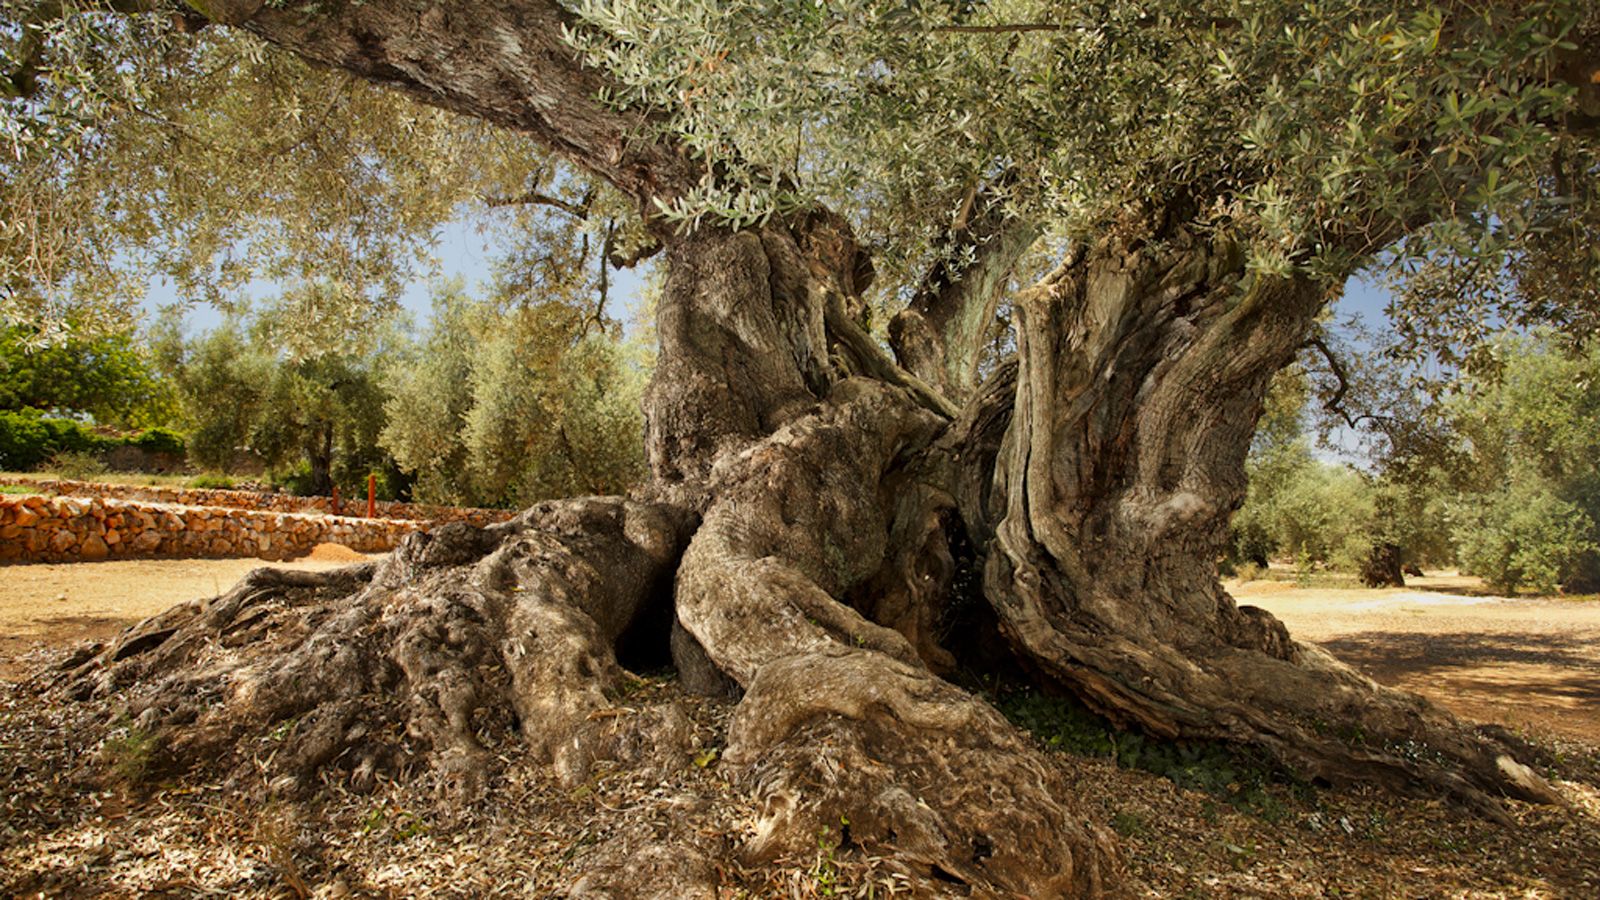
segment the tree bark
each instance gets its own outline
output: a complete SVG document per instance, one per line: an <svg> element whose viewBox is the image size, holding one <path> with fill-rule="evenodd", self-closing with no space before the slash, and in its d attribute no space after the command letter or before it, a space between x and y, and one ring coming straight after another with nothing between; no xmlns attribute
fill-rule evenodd
<svg viewBox="0 0 1600 900"><path fill-rule="evenodd" d="M852 337L831 356L826 323L859 260L831 217L821 214L738 234L709 228L667 242L669 270L658 312L662 359L648 393L648 435L654 481L637 501L597 498L539 505L505 526L479 530L457 526L414 538L381 565L321 580L262 572L224 597L149 621L69 674L65 686L77 696L115 702L161 741L174 765L253 776L247 749L274 741L272 785L283 793L306 792L330 774L358 785L393 774L435 779L456 809L493 780L504 742L518 738L566 784L580 783L599 761L648 770L689 764L684 713L671 705L632 715L609 715L622 680L616 642L673 583L673 654L688 683L739 694L722 759L761 812L754 833L737 849L751 866L814 852L818 834L849 822L849 850L887 857L916 890L933 897L959 890L1047 897L1099 895L1116 885L1117 857L1107 831L1084 822L1059 768L992 708L934 673L953 662L932 629L952 574L938 558L952 501L929 482L942 470L924 461L949 422L919 389L849 371L891 365ZM596 851L596 860L704 860L697 836L683 833ZM629 864L575 871L584 889L606 896L639 896L645 881ZM673 896L708 895L709 866L683 865L668 875Z"/></svg>
<svg viewBox="0 0 1600 900"><path fill-rule="evenodd" d="M330 496L333 487L332 468L334 427L333 423L314 420L310 423L303 447L309 467L310 477L309 493L314 496Z"/></svg>
<svg viewBox="0 0 1600 900"><path fill-rule="evenodd" d="M970 253L970 261L939 261L924 279L910 303L889 322L889 339L901 364L956 402L965 401L977 385L982 354L995 327L996 310L1018 261L1041 233L1035 223L1015 217L1006 207L1003 188L1014 179L1006 178L1004 184L978 192L946 235L951 254Z"/></svg>
<svg viewBox="0 0 1600 900"><path fill-rule="evenodd" d="M1305 777L1336 783L1373 783L1410 793L1441 793L1502 819L1499 797L1552 801L1552 790L1501 747L1419 698L1380 687L1313 646L1297 643L1269 612L1236 605L1219 584L1214 563L1226 549L1227 521L1245 495L1244 459L1271 375L1290 360L1309 332L1326 292L1307 280L1244 275L1236 248L1209 244L1179 229L1154 240L1108 240L1082 252L1020 302L1015 407L1001 446L987 508L969 510L969 517L996 522L984 583L1004 631L1023 657L1112 719L1158 736L1219 739L1259 745Z"/></svg>
<svg viewBox="0 0 1600 900"><path fill-rule="evenodd" d="M1380 541L1373 544L1362 563L1360 578L1365 586L1374 588L1387 587L1405 587L1406 567L1402 564L1403 553L1400 545Z"/></svg>

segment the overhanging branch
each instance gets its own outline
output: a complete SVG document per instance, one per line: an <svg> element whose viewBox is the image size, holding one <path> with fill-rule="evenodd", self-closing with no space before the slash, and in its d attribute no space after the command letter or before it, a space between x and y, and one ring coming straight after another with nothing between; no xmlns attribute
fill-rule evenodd
<svg viewBox="0 0 1600 900"><path fill-rule="evenodd" d="M515 206L536 205L550 207L564 212L581 221L587 220L592 202L592 194L586 196L582 202L574 203L538 190L531 190L522 194L513 196L486 196L482 199L489 208L501 208Z"/></svg>
<svg viewBox="0 0 1600 900"><path fill-rule="evenodd" d="M1339 416L1350 429L1358 429L1363 421L1381 425L1384 418L1369 414L1352 414L1343 406L1343 401L1348 392L1349 384L1346 370L1342 362L1321 336L1310 337L1302 346L1307 349L1315 349L1324 358L1337 385L1332 395L1324 399L1322 404L1325 411Z"/></svg>

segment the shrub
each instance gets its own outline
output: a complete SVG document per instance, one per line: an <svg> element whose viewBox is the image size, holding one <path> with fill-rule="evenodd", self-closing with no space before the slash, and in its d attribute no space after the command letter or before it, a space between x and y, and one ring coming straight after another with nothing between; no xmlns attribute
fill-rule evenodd
<svg viewBox="0 0 1600 900"><path fill-rule="evenodd" d="M1494 494L1474 497L1458 512L1456 534L1461 562L1466 570L1482 577L1492 588L1509 593L1524 585L1542 593L1550 593L1579 573L1580 566L1598 549L1593 539L1594 524L1581 508L1554 495L1544 485L1521 480Z"/></svg>
<svg viewBox="0 0 1600 900"><path fill-rule="evenodd" d="M92 454L116 442L98 436L80 423L69 419L47 418L37 410L24 409L11 411L0 411L0 465L7 469L22 470L35 469L54 455L62 453Z"/></svg>
<svg viewBox="0 0 1600 900"><path fill-rule="evenodd" d="M105 475L108 470L105 464L96 454L86 451L66 450L56 453L49 461L48 468L66 479L85 481L94 480Z"/></svg>
<svg viewBox="0 0 1600 900"><path fill-rule="evenodd" d="M375 491L375 498L380 501L399 501L406 492L409 482L405 475L392 467L371 470L371 474L376 476ZM352 489L348 496L364 503L366 495L366 485L363 478Z"/></svg>
<svg viewBox="0 0 1600 900"><path fill-rule="evenodd" d="M128 444L146 452L182 455L186 450L186 443L182 435L169 429L157 427L146 430L124 441Z"/></svg>
<svg viewBox="0 0 1600 900"><path fill-rule="evenodd" d="M32 470L49 455L49 433L40 422L40 416L33 410L17 411L0 411L0 468L15 470Z"/></svg>
<svg viewBox="0 0 1600 900"><path fill-rule="evenodd" d="M77 421L57 418L40 418L40 424L47 430L49 446L56 452L91 453L105 448L117 442L99 436Z"/></svg>
<svg viewBox="0 0 1600 900"><path fill-rule="evenodd" d="M233 478L225 474L208 472L193 477L186 482L187 487L195 489L234 489L237 485Z"/></svg>
<svg viewBox="0 0 1600 900"><path fill-rule="evenodd" d="M314 480L308 463L302 462L285 472L273 472L270 479L273 486L282 492L295 496L315 496Z"/></svg>

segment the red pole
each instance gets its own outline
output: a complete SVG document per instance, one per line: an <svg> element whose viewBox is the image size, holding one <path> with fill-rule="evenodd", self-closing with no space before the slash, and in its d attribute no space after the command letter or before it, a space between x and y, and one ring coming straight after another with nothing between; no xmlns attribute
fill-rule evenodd
<svg viewBox="0 0 1600 900"><path fill-rule="evenodd" d="M333 515L342 515L339 489L337 485L332 486L331 507L331 511Z"/></svg>
<svg viewBox="0 0 1600 900"><path fill-rule="evenodd" d="M376 500L375 496L376 478L375 474L369 473L367 488L367 518L376 518Z"/></svg>

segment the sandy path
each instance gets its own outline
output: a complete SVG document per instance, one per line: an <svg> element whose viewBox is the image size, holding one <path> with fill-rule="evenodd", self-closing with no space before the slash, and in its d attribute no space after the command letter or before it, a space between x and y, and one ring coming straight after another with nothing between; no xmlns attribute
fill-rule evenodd
<svg viewBox="0 0 1600 900"><path fill-rule="evenodd" d="M263 566L318 571L340 567L368 557L342 547L321 544L310 556L291 561L270 563L254 558L210 559L141 559L51 564L17 564L0 566L0 679L19 673L18 657L43 645L60 646L88 639L107 639L134 622L163 611L178 602L222 594L251 570Z"/></svg>
<svg viewBox="0 0 1600 900"><path fill-rule="evenodd" d="M1422 693L1467 718L1521 729L1559 734L1600 745L1600 602L1484 596L1475 579L1452 577L1409 579L1409 588L1379 591L1302 589L1280 582L1229 583L1228 588L1241 603L1258 605L1278 615L1297 638L1314 641L1382 683Z"/></svg>

